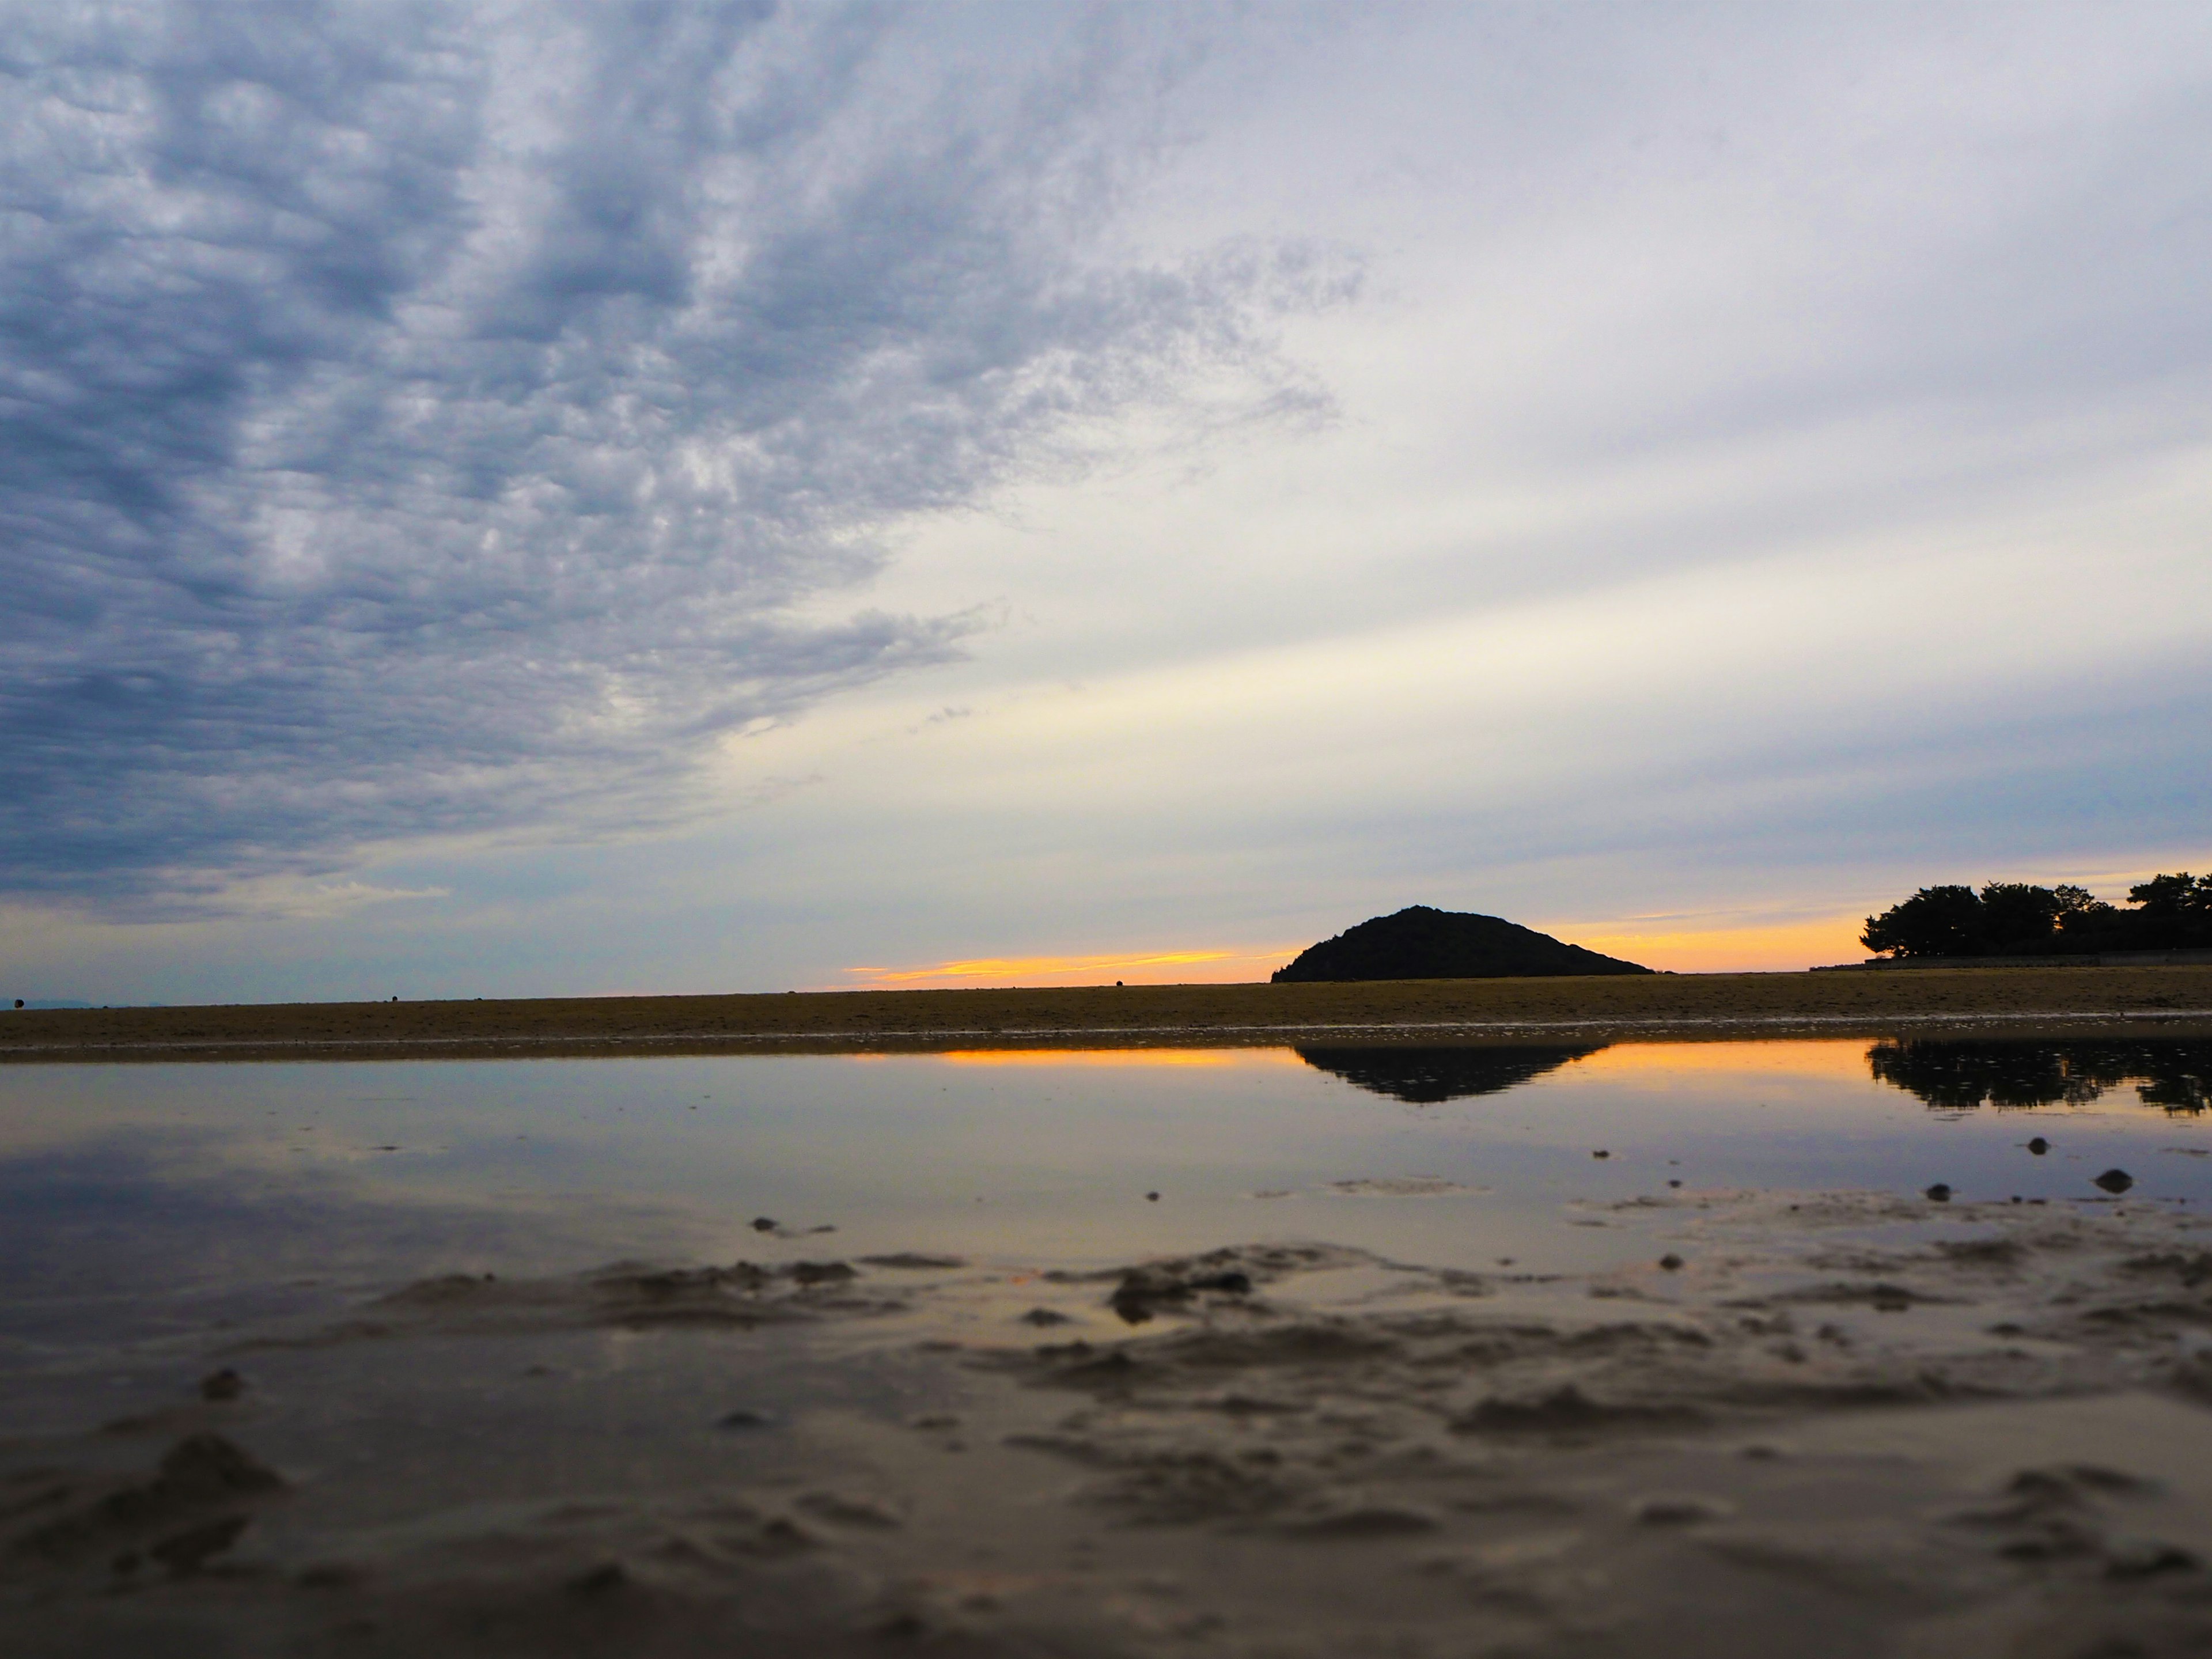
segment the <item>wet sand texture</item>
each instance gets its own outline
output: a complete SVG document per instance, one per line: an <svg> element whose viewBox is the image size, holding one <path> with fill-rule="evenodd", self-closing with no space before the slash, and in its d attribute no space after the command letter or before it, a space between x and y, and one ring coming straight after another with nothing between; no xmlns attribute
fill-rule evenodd
<svg viewBox="0 0 2212 1659"><path fill-rule="evenodd" d="M283 1005L82 1011L16 1011L0 1015L0 1060L330 1059L853 1049L1040 1044L1047 1046L1484 1041L1526 1043L1533 1035L1581 1045L1642 1036L1892 1036L1921 1030L2015 1035L2212 1034L2212 965L1674 975L1014 990L850 992L744 995Z"/></svg>
<svg viewBox="0 0 2212 1659"><path fill-rule="evenodd" d="M2212 1652L2212 1237L2194 1217L2128 1202L1965 1206L1880 1196L1714 1194L1590 1207L1589 1219L1636 1236L1649 1265L1563 1278L1422 1269L1328 1244L1268 1243L1090 1272L1023 1274L924 1255L678 1269L626 1264L565 1279L443 1277L380 1295L336 1325L224 1335L179 1362L174 1399L98 1432L0 1448L0 1621L10 1654L994 1655L2002 1656L2057 1659Z"/></svg>

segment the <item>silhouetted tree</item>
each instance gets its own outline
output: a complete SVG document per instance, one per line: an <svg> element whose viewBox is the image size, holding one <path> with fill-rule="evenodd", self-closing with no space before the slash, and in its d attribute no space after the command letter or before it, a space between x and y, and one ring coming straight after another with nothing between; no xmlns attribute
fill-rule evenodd
<svg viewBox="0 0 2212 1659"><path fill-rule="evenodd" d="M2113 919L2120 914L2114 906L2079 886L2062 884L2052 890L2061 903L2057 922L2061 950L2101 948L2097 942L2111 934L2114 927Z"/></svg>
<svg viewBox="0 0 2212 1659"><path fill-rule="evenodd" d="M1981 901L1972 889L1960 884L1923 888L1911 897L1879 916L1869 917L1860 941L1871 951L1900 957L1960 956L1981 953L1983 915Z"/></svg>
<svg viewBox="0 0 2212 1659"><path fill-rule="evenodd" d="M1990 882L1980 890L1979 898L1982 910L1981 933L1986 949L1992 954L2032 954L2047 950L2053 941L2061 909L2060 897L2053 889L2021 883Z"/></svg>
<svg viewBox="0 0 2212 1659"><path fill-rule="evenodd" d="M2172 948L2212 945L2212 876L2194 878L2187 872L2159 875L2130 889L2130 902L2142 908L2140 931L2147 949Z"/></svg>

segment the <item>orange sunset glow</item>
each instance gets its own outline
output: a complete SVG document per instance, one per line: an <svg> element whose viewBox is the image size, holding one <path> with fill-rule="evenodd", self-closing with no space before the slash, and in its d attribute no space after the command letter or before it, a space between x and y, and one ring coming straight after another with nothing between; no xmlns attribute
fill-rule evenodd
<svg viewBox="0 0 2212 1659"><path fill-rule="evenodd" d="M1863 961L1868 954L1858 940L1864 917L1855 915L1835 915L1796 921L1701 928L1665 925L1674 918L1652 918L1643 927L1636 918L1588 924L1533 922L1529 925L1584 947L1659 969L1683 973L1793 971L1813 966Z"/></svg>
<svg viewBox="0 0 2212 1659"><path fill-rule="evenodd" d="M980 986L1078 987L1117 981L1138 984L1236 983L1263 979L1297 954L1302 945L1247 947L1170 951L1146 953L989 957L955 960L915 968L858 967L844 969L858 988L954 988Z"/></svg>
<svg viewBox="0 0 2212 1659"><path fill-rule="evenodd" d="M1535 922L1532 925L1569 942L1656 969L1683 973L1791 971L1814 965L1862 960L1866 953L1856 939L1864 918L1850 914L1786 923L1698 928L1681 927L1676 918L1621 919L1589 923ZM860 988L955 988L976 986L1082 987L1121 981L1132 984L1240 983L1261 981L1297 956L1307 942L1257 947L1243 945L1119 954L1110 953L964 958L914 967L860 966L845 969L848 985Z"/></svg>

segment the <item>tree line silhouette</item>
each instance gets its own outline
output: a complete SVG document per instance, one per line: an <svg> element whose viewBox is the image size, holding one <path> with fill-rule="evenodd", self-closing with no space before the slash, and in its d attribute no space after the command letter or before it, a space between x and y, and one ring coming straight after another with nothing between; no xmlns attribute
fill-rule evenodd
<svg viewBox="0 0 2212 1659"><path fill-rule="evenodd" d="M2212 947L2212 876L2161 874L2129 889L2127 909L2098 898L2084 887L1991 881L1977 890L1963 884L1926 887L1880 915L1868 917L1860 941L1870 951L1895 957L2092 955L2107 952Z"/></svg>

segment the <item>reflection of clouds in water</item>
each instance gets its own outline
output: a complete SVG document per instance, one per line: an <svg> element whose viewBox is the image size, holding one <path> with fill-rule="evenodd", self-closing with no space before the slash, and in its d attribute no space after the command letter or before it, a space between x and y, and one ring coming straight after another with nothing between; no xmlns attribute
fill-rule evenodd
<svg viewBox="0 0 2212 1659"><path fill-rule="evenodd" d="M1602 1044L1575 1047L1300 1047L1295 1051L1310 1066L1336 1075L1358 1088L1414 1103L1437 1103L1459 1098L1504 1092L1596 1051Z"/></svg>
<svg viewBox="0 0 2212 1659"><path fill-rule="evenodd" d="M673 1230L669 1215L641 1206L563 1198L535 1205L507 1198L414 1197L379 1191L328 1164L283 1175L233 1167L207 1136L134 1131L131 1135L0 1160L0 1259L7 1261L9 1294L0 1304L0 1319L18 1328L31 1309L40 1323L78 1318L100 1326L106 1340L124 1340L118 1297L163 1300L198 1291L253 1295L303 1276L350 1287L439 1270L507 1265L519 1260L580 1266ZM152 1315L161 1324L173 1323L179 1310Z"/></svg>
<svg viewBox="0 0 2212 1659"><path fill-rule="evenodd" d="M2199 1041L2142 1042L2008 1042L1906 1041L1877 1043L1867 1054L1873 1079L1916 1095L1931 1107L1962 1109L1990 1105L2001 1109L2087 1104L2130 1083L2143 1103L2172 1114L2204 1112L2212 1103L2212 1042Z"/></svg>

